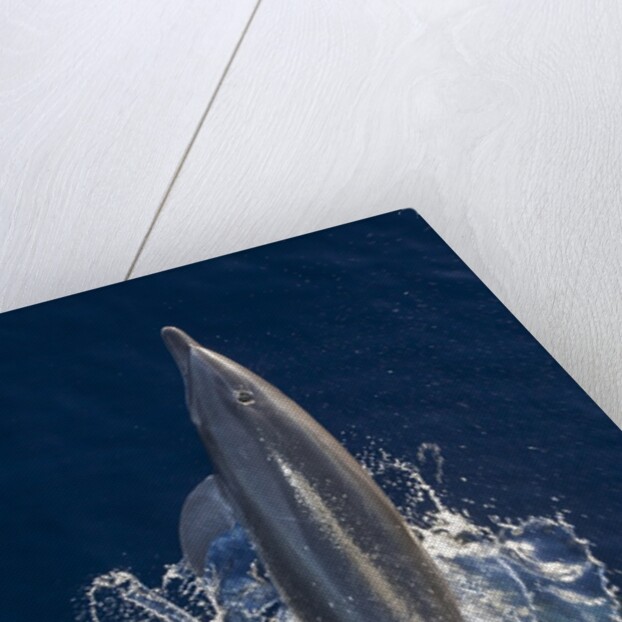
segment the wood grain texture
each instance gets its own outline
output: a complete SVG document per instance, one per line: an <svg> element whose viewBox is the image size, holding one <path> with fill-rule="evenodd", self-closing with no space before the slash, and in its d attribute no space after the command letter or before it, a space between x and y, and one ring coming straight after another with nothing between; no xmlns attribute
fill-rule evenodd
<svg viewBox="0 0 622 622"><path fill-rule="evenodd" d="M477 2L473 0L393 2L374 0L311 3L265 0L137 264L134 275L141 275L403 207L415 207L510 309L613 418L622 426L622 286L620 157L622 137L621 23L619 3L614 0L564 0L535 3L504 0Z"/></svg>
<svg viewBox="0 0 622 622"><path fill-rule="evenodd" d="M254 0L191 0L178 3L159 0L92 2L67 1L61 2L5 2L0 17L0 267L0 311L123 280L128 269L240 37L255 4Z"/></svg>

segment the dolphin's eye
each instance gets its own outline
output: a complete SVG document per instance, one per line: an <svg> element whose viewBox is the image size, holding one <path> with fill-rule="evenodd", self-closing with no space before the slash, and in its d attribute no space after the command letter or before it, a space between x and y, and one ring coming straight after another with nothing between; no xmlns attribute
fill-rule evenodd
<svg viewBox="0 0 622 622"><path fill-rule="evenodd" d="M240 390L236 392L236 397L238 401L242 404L246 405L254 403L254 398L252 392L245 390Z"/></svg>

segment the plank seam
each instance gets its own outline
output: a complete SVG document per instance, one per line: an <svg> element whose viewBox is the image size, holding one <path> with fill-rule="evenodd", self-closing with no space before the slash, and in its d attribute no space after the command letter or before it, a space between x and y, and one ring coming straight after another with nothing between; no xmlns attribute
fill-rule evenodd
<svg viewBox="0 0 622 622"><path fill-rule="evenodd" d="M126 281L130 279L134 270L150 236L154 229L157 221L167 201L181 171L196 140L213 105L224 81L235 59L243 41L247 34L262 1L258 0L257 1L234 49L215 89L184 152L159 205L133 260L125 276L124 280Z"/></svg>

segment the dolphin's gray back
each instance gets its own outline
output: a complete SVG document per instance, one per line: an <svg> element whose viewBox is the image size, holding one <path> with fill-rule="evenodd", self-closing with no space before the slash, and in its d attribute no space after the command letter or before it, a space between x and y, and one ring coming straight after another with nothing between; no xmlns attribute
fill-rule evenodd
<svg viewBox="0 0 622 622"><path fill-rule="evenodd" d="M339 622L458 622L462 619L451 593L432 560L419 544L398 512L371 478L345 449L304 411L290 402L294 406L284 413L277 408L257 424L257 436L264 439L252 461L256 468L247 470L234 469L222 478L243 524L249 531L272 578L292 608L304 621Z"/></svg>

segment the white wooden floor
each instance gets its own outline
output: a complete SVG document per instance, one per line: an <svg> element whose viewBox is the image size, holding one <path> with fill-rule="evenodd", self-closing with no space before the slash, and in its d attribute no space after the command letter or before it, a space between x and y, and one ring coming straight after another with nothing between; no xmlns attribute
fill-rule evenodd
<svg viewBox="0 0 622 622"><path fill-rule="evenodd" d="M622 5L616 0L391 0L294 1L288 0L114 0L100 1L5 2L0 9L0 308L4 311L395 209L414 206L619 425L622 421Z"/></svg>

